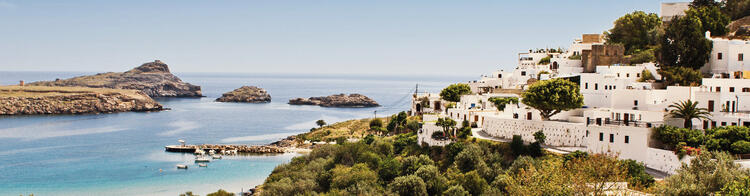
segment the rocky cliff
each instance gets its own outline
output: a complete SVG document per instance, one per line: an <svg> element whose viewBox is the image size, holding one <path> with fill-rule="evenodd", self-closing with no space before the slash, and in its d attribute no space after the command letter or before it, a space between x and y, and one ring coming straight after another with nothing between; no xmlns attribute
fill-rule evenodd
<svg viewBox="0 0 750 196"><path fill-rule="evenodd" d="M202 96L200 86L193 85L182 81L176 76L170 73L168 65L158 60L147 63L126 72L114 72L102 73L94 75L76 77L68 79L58 79L54 81L48 81L36 82L28 84L34 86L78 86L96 88L130 89L139 90L147 95L151 97L198 97Z"/></svg>
<svg viewBox="0 0 750 196"><path fill-rule="evenodd" d="M267 91L261 88L254 86L243 86L230 92L224 93L221 97L216 99L216 101L223 102L237 102L258 103L266 103L271 101L271 96L267 92Z"/></svg>
<svg viewBox="0 0 750 196"><path fill-rule="evenodd" d="M73 114L96 113L105 113L135 111L159 111L164 109L161 105L142 92L135 90L107 89L102 89L78 87L70 87L18 86L0 86L0 115L19 115L24 114L28 115L41 114Z"/></svg>
<svg viewBox="0 0 750 196"><path fill-rule="evenodd" d="M318 105L324 107L376 107L380 105L377 102L370 98L360 94L352 94L348 95L342 94L332 95L324 97L311 97L306 99L304 98L298 98L289 100L289 105Z"/></svg>

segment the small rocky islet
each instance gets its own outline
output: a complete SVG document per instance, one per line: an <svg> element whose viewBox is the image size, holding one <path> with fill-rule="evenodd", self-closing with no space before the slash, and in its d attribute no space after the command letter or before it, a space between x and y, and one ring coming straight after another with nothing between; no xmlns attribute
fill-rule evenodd
<svg viewBox="0 0 750 196"><path fill-rule="evenodd" d="M323 107L350 107L354 108L361 107L376 107L380 106L376 101L366 96L357 93L348 95L344 94L338 94L322 97L298 98L292 99L287 102L291 105L317 105Z"/></svg>
<svg viewBox="0 0 750 196"><path fill-rule="evenodd" d="M243 86L232 91L225 93L219 98L216 99L216 101L221 102L232 102L255 103L266 103L271 102L271 97L266 90L255 86Z"/></svg>

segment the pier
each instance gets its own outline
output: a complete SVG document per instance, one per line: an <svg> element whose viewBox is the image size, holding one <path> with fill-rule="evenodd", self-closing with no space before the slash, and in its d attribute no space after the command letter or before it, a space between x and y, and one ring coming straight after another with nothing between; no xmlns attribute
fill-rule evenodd
<svg viewBox="0 0 750 196"><path fill-rule="evenodd" d="M214 144L188 145L183 144L179 145L169 145L165 146L165 151L170 152L185 152L194 153L198 149L199 149L205 152L208 152L212 150L217 153L222 154L226 152L247 153L284 153L286 152L285 148L280 147L271 145L250 146L246 145L236 145Z"/></svg>

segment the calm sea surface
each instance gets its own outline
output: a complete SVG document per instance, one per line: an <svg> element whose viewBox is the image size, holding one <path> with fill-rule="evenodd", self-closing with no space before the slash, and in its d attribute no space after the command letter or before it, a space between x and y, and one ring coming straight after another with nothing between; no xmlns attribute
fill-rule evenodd
<svg viewBox="0 0 750 196"><path fill-rule="evenodd" d="M376 109L379 117L408 109L411 94L416 84L420 85L420 91L436 92L450 83L468 80L472 77L346 76L304 75L219 74L177 73L182 80L202 87L204 98L178 98L156 99L171 110L160 112L87 115L21 116L0 116L0 195L155 195L175 195L189 190L202 195L222 188L234 193L259 185L276 165L287 162L297 154L257 156L234 156L211 162L207 168L200 168L193 163L194 155L164 152L164 145L176 144L179 138L190 144L210 143L231 144L266 144L287 136L308 131L319 118L331 123L355 118L371 118ZM376 108L323 108L315 106L292 106L285 104L290 98L331 95L337 93L361 93L374 99L384 106ZM272 97L272 102L265 104L223 103L213 102L216 97L243 85L256 85L268 90ZM0 72L0 85L16 84L19 80L34 81L85 75L89 73L37 72ZM175 164L189 164L190 170L176 170Z"/></svg>

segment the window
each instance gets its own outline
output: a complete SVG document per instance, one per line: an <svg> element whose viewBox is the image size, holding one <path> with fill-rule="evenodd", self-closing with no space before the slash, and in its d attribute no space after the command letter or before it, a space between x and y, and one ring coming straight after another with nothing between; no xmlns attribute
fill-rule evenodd
<svg viewBox="0 0 750 196"><path fill-rule="evenodd" d="M723 54L722 53L718 53L717 55L717 59L720 60L722 60L723 56L722 57Z"/></svg>
<svg viewBox="0 0 750 196"><path fill-rule="evenodd" d="M532 120L532 112L528 112L527 115L527 120Z"/></svg>
<svg viewBox="0 0 750 196"><path fill-rule="evenodd" d="M708 103L708 111L710 112L714 112L714 104L715 104L714 100L709 100Z"/></svg>
<svg viewBox="0 0 750 196"><path fill-rule="evenodd" d="M715 92L721 92L721 87L715 87Z"/></svg>
<svg viewBox="0 0 750 196"><path fill-rule="evenodd" d="M742 92L750 92L750 88L746 87L744 88L742 88Z"/></svg>
<svg viewBox="0 0 750 196"><path fill-rule="evenodd" d="M715 121L711 121L711 127L713 128L717 127L717 122Z"/></svg>
<svg viewBox="0 0 750 196"><path fill-rule="evenodd" d="M624 143L629 143L629 136L625 136L624 139Z"/></svg>
<svg viewBox="0 0 750 196"><path fill-rule="evenodd" d="M595 83L594 90L598 90L598 83Z"/></svg>
<svg viewBox="0 0 750 196"><path fill-rule="evenodd" d="M638 100L634 100L634 106L638 106Z"/></svg>
<svg viewBox="0 0 750 196"><path fill-rule="evenodd" d="M526 72L524 71L522 71L521 74L521 76L526 76Z"/></svg>
<svg viewBox="0 0 750 196"><path fill-rule="evenodd" d="M599 137L599 141L603 141L604 137L604 134L600 132Z"/></svg>
<svg viewBox="0 0 750 196"><path fill-rule="evenodd" d="M610 143L614 143L614 134L610 134L610 135L609 139Z"/></svg>
<svg viewBox="0 0 750 196"><path fill-rule="evenodd" d="M703 123L703 129L705 130L709 128L709 126L708 128L709 124L707 120L704 120Z"/></svg>
<svg viewBox="0 0 750 196"><path fill-rule="evenodd" d="M585 89L588 89L588 83L585 83Z"/></svg>
<svg viewBox="0 0 750 196"><path fill-rule="evenodd" d="M729 92L734 92L734 87L729 87Z"/></svg>
<svg viewBox="0 0 750 196"><path fill-rule="evenodd" d="M514 119L518 119L519 116L518 113L514 113L513 116Z"/></svg>
<svg viewBox="0 0 750 196"><path fill-rule="evenodd" d="M629 78L629 73L626 73L626 77Z"/></svg>
<svg viewBox="0 0 750 196"><path fill-rule="evenodd" d="M638 74L635 76L640 77L640 73L636 73Z"/></svg>
<svg viewBox="0 0 750 196"><path fill-rule="evenodd" d="M744 57L743 53L739 53L738 56L738 61L744 61Z"/></svg>
<svg viewBox="0 0 750 196"><path fill-rule="evenodd" d="M617 77L620 77L620 73L617 73Z"/></svg>
<svg viewBox="0 0 750 196"><path fill-rule="evenodd" d="M721 122L721 126L726 126L728 124L725 122Z"/></svg>

